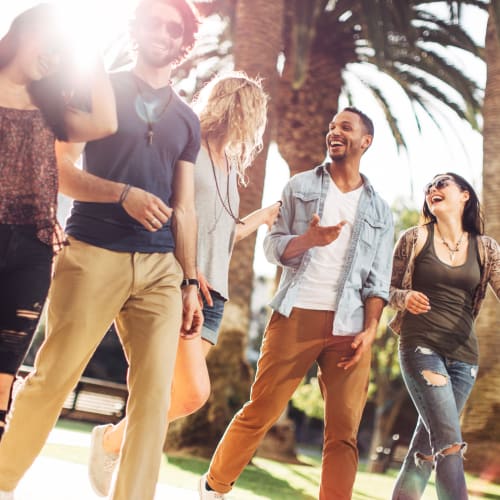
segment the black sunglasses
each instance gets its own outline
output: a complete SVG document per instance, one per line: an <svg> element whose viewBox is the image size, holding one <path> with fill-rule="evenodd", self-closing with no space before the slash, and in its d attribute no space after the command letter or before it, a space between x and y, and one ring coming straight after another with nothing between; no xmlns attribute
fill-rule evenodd
<svg viewBox="0 0 500 500"><path fill-rule="evenodd" d="M184 28L183 24L173 21L164 21L157 17L144 17L142 21L144 28L150 31L155 31L163 27L173 39L177 39L182 37L184 33Z"/></svg>
<svg viewBox="0 0 500 500"><path fill-rule="evenodd" d="M455 183L454 179L448 176L449 177L441 177L426 185L424 189L424 191L425 195L429 195L433 187L436 189L442 189L446 187L452 183Z"/></svg>

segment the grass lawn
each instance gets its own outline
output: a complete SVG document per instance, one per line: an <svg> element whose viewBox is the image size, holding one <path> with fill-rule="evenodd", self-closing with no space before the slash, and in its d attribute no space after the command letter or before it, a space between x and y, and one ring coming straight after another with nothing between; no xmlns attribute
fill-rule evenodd
<svg viewBox="0 0 500 500"><path fill-rule="evenodd" d="M304 465L284 464L256 457L251 465L247 467L239 479L231 497L237 499L313 500L317 499L320 471L320 457L309 454L299 456ZM160 481L177 487L195 490L200 475L206 471L208 464L207 460L189 457L170 457L161 464ZM361 465L354 488L352 500L389 500L397 471L392 470L385 474L372 474L363 471ZM88 456L88 449L81 446L48 443L43 450L44 455L77 463L86 464ZM470 500L483 499L500 499L500 485L492 484L473 476L467 476ZM89 433L91 425L66 421L61 421L57 427L85 433ZM423 500L433 500L437 498L432 480L426 490Z"/></svg>

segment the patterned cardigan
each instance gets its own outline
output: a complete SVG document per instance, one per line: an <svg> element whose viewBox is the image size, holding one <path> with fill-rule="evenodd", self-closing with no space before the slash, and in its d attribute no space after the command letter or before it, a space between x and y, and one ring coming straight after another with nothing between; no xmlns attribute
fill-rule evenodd
<svg viewBox="0 0 500 500"><path fill-rule="evenodd" d="M405 297L412 289L412 279L415 263L415 249L419 227L413 227L403 233L396 245L393 256L393 266L390 290L389 305L398 311L389 324L394 332L399 335L401 331L402 323L405 313ZM486 293L487 287L489 283L498 299L500 299L500 245L491 237L481 235L477 236L481 270L480 283L475 292L473 303L473 319L477 317Z"/></svg>

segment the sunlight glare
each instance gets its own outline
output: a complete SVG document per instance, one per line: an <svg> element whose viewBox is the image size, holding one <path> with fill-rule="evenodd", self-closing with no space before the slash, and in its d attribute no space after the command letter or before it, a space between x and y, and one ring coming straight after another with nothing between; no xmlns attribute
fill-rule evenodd
<svg viewBox="0 0 500 500"><path fill-rule="evenodd" d="M113 41L128 33L128 25L138 0L60 0L56 3L62 7L62 13L63 21L69 31L72 49L75 55L76 67L80 73L88 73L97 54L103 54L111 45Z"/></svg>

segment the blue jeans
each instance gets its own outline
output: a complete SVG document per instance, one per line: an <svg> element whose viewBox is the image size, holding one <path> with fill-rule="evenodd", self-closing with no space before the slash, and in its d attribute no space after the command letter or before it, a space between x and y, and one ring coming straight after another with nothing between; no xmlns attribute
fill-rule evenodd
<svg viewBox="0 0 500 500"><path fill-rule="evenodd" d="M399 354L403 378L419 415L418 420L412 440L395 485L392 500L420 500L434 466L436 470L436 487L439 500L463 500L468 498L463 467L463 456L466 446L462 438L459 417L474 385L478 366L446 358L425 347L402 348ZM439 374L444 376L443 384L429 382L429 376ZM455 445L461 445L461 450L457 453L444 454L441 452ZM433 456L433 461L423 460L423 456Z"/></svg>
<svg viewBox="0 0 500 500"><path fill-rule="evenodd" d="M220 325L222 320L226 299L222 297L219 293L213 290L210 290L210 294L213 302L213 307L209 306L203 294L201 294L203 305L202 311L204 317L204 321L201 334L202 338L214 345L217 343Z"/></svg>

